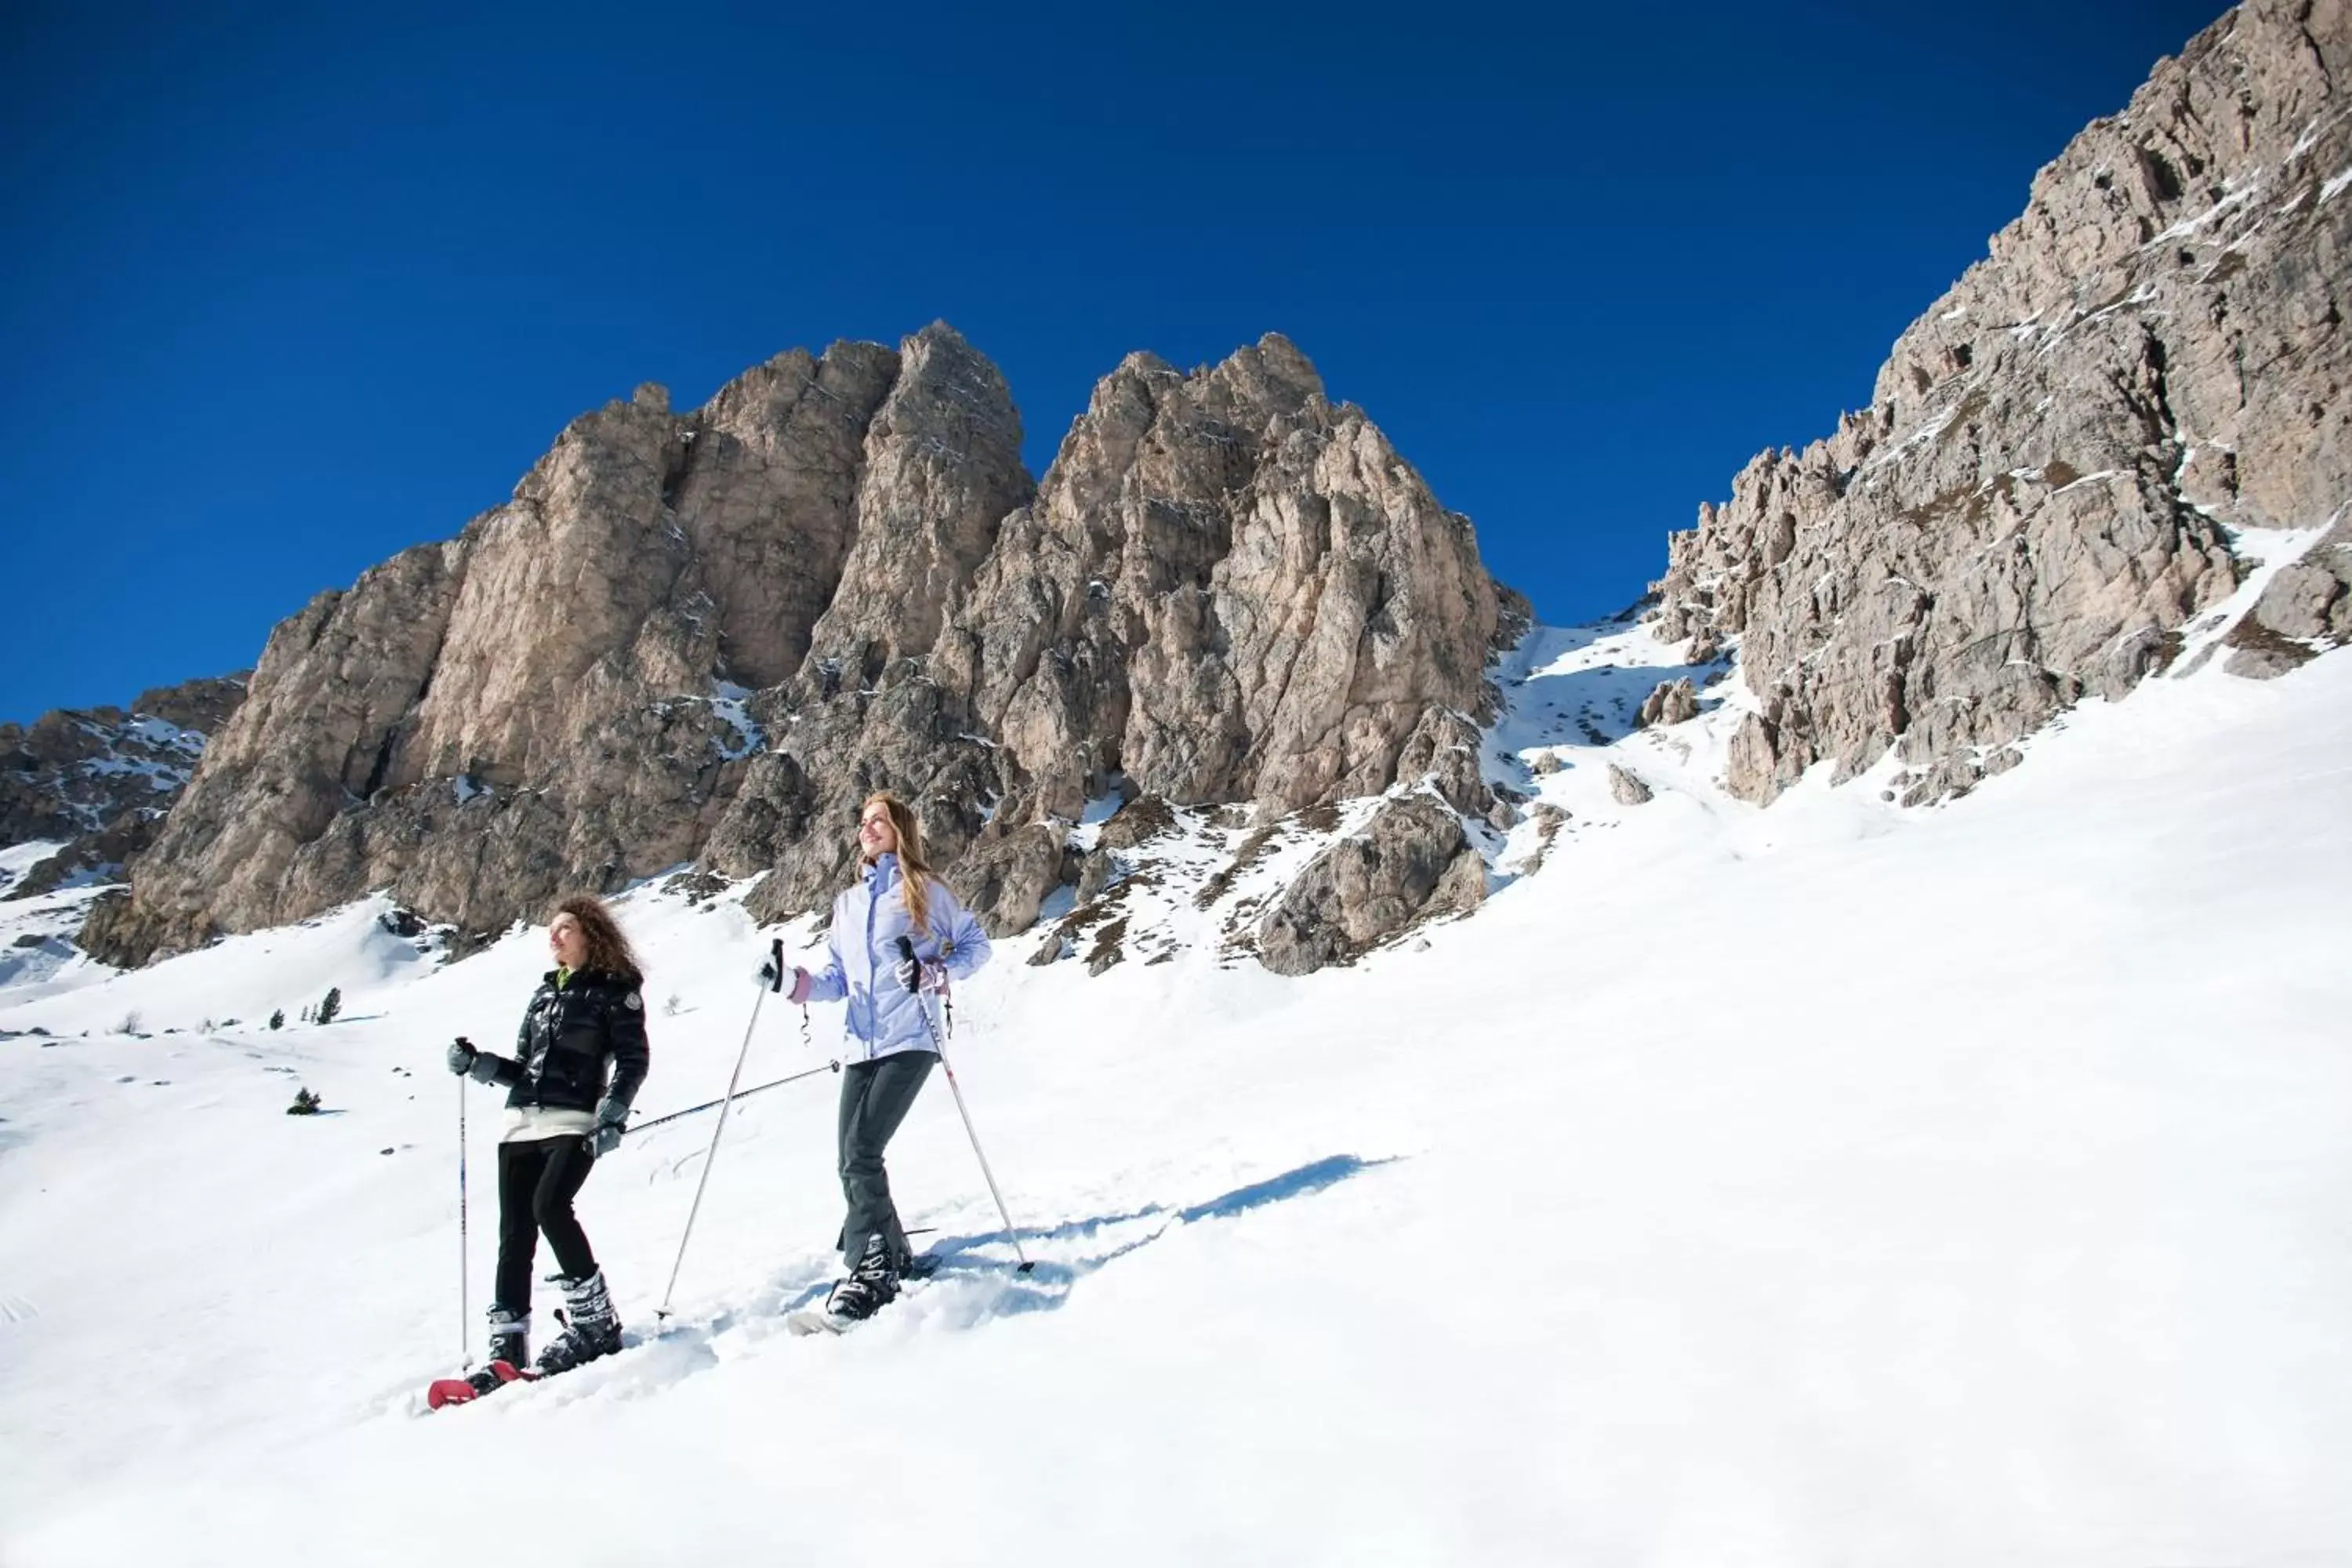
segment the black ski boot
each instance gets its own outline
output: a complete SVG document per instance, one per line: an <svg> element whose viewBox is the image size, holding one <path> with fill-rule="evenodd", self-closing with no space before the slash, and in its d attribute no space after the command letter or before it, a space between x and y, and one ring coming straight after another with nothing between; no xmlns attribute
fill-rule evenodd
<svg viewBox="0 0 2352 1568"><path fill-rule="evenodd" d="M621 1324L601 1270L584 1279L561 1279L567 1303L562 1318L567 1331L541 1352L537 1369L541 1375L553 1375L621 1349Z"/></svg>
<svg viewBox="0 0 2352 1568"><path fill-rule="evenodd" d="M879 1234L871 1237L855 1268L830 1290L824 1310L828 1316L844 1322L864 1321L896 1298L898 1292L898 1273Z"/></svg>
<svg viewBox="0 0 2352 1568"><path fill-rule="evenodd" d="M509 1309L494 1305L488 1310L488 1362L503 1361L520 1372L530 1367L528 1345L529 1313L515 1313Z"/></svg>
<svg viewBox="0 0 2352 1568"><path fill-rule="evenodd" d="M528 1371L528 1313L517 1314L505 1308L494 1305L488 1310L488 1350L484 1366L466 1375L477 1396L491 1393L510 1379L501 1376L491 1363L503 1362L517 1373Z"/></svg>

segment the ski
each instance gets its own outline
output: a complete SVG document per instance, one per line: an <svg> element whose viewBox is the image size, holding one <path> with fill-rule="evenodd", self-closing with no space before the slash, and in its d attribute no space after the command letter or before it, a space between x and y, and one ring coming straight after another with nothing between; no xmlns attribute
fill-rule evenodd
<svg viewBox="0 0 2352 1568"><path fill-rule="evenodd" d="M504 1361L493 1361L481 1370L467 1376L436 1379L429 1385L426 1394L428 1410L438 1410L446 1405L467 1403L510 1383L534 1381L539 1373L520 1370Z"/></svg>

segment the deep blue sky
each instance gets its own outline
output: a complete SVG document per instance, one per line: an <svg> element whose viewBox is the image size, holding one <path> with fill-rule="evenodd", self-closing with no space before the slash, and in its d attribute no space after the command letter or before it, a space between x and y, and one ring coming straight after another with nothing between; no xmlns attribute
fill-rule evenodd
<svg viewBox="0 0 2352 1568"><path fill-rule="evenodd" d="M1885 350L2022 206L2032 172L2221 11L2216 3L1988 0L1609 6L922 5L546 7L74 6L16 0L0 18L1 335L8 361L0 448L9 593L0 720L130 699L142 688L250 664L276 620L409 543L447 536L500 500L571 416L652 379L690 408L740 370L789 346L898 337L943 316L1006 371L1041 474L1095 380L1137 347L1192 366L1279 329L1475 524L1488 565L1557 623L1620 607L1664 567L1664 542L1760 447L1809 441L1865 399Z"/></svg>

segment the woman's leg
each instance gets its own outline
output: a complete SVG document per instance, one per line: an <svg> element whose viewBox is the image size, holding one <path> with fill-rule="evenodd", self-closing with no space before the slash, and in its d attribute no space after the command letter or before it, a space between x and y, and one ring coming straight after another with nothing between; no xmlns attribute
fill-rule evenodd
<svg viewBox="0 0 2352 1568"><path fill-rule="evenodd" d="M857 1201L849 1192L849 1135L866 1109L866 1089L875 1081L873 1062L852 1062L841 1070L841 1106L833 1118L833 1173L841 1178L841 1202L849 1207L856 1208ZM840 1234L832 1239L836 1251L849 1246L849 1221L844 1217Z"/></svg>
<svg viewBox="0 0 2352 1568"><path fill-rule="evenodd" d="M505 1142L499 1145L499 1246L492 1307L516 1318L527 1318L531 1305L531 1271L538 1238L534 1196L544 1165L544 1146L537 1142Z"/></svg>
<svg viewBox="0 0 2352 1568"><path fill-rule="evenodd" d="M563 1275L567 1331L541 1352L537 1368L542 1374L556 1373L621 1349L621 1324L607 1287L572 1205L594 1163L593 1142L579 1134L540 1141L536 1146L545 1151L543 1166L532 1196L533 1219L549 1240Z"/></svg>
<svg viewBox="0 0 2352 1568"><path fill-rule="evenodd" d="M529 1146L546 1152L531 1197L530 1213L538 1229L545 1234L563 1275L572 1279L584 1280L598 1271L590 1244L573 1212L573 1201L594 1163L592 1142L586 1137L571 1135L540 1141Z"/></svg>
<svg viewBox="0 0 2352 1568"><path fill-rule="evenodd" d="M911 1252L891 1197L883 1162L884 1149L903 1121L937 1058L929 1051L907 1051L845 1068L840 1122L840 1171L847 1210L840 1242L845 1260L854 1269L873 1237L880 1236L895 1268L902 1269Z"/></svg>

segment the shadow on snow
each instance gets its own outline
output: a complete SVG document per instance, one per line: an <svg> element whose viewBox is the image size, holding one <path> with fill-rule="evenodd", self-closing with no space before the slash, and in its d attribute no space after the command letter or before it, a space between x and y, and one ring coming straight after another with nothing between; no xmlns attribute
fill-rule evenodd
<svg viewBox="0 0 2352 1568"><path fill-rule="evenodd" d="M1021 1228L1016 1234L1034 1267L1020 1274L1007 1234L1000 1230L943 1237L926 1250L940 1265L927 1279L912 1284L882 1321L919 1318L922 1328L969 1329L995 1319L1059 1308L1077 1281L1183 1226L1238 1216L1316 1194L1401 1156L1367 1159L1345 1153L1318 1160L1181 1208L1153 1203L1129 1210ZM830 1274L810 1281L797 1267L782 1273L743 1307L722 1309L705 1318L625 1333L623 1352L553 1380L500 1394L493 1404L503 1406L562 1405L602 1393L627 1398L653 1393L722 1363L711 1342L731 1331L746 1331L756 1340L782 1331L783 1314L821 1301L830 1286Z"/></svg>
<svg viewBox="0 0 2352 1568"><path fill-rule="evenodd" d="M1171 1229L1200 1221L1233 1217L1276 1204L1318 1194L1362 1172L1391 1162L1395 1156L1369 1160L1346 1154L1328 1156L1203 1202L1173 1210L1157 1203L1122 1213L1067 1221L1049 1227L1024 1227L1016 1233L1034 1263L1027 1274L1018 1272L1003 1231L945 1237L927 1248L926 1255L940 1260L932 1282L1003 1275L1002 1288L978 1320L1060 1307L1076 1281L1165 1236ZM824 1281L805 1290L794 1307L821 1299L828 1286ZM1150 1227L1139 1237L1120 1234L1139 1225Z"/></svg>

